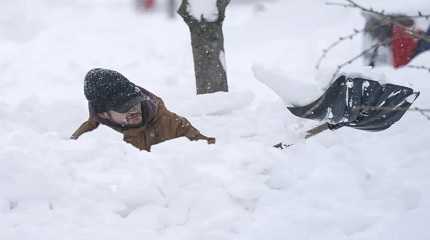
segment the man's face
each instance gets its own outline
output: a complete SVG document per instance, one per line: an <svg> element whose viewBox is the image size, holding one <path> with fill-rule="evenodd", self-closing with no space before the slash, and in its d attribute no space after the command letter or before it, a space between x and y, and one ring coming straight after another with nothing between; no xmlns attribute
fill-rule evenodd
<svg viewBox="0 0 430 240"><path fill-rule="evenodd" d="M131 108L128 112L124 113L121 113L114 111L111 110L107 112L99 113L98 116L102 118L110 120L122 126L132 126L141 124L143 120L142 115L141 108L141 104L139 103Z"/></svg>

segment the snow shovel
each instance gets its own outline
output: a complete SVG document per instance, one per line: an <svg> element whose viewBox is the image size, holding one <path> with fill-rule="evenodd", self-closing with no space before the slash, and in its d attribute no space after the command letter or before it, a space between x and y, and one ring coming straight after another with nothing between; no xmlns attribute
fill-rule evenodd
<svg viewBox="0 0 430 240"><path fill-rule="evenodd" d="M381 85L379 82L359 77L351 77L343 75L336 79L321 97L315 101L305 106L300 106L288 107L288 110L295 115L302 118L316 120L324 122L324 123L306 132L305 139L312 137L328 129L335 130L345 126L367 131L381 131L387 129L402 117L419 95L419 93L410 88L393 84L385 84ZM280 143L273 146L282 149L291 145Z"/></svg>

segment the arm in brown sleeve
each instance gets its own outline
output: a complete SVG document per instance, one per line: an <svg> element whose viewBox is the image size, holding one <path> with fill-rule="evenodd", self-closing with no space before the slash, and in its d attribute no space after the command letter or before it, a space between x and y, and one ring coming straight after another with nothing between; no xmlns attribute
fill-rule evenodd
<svg viewBox="0 0 430 240"><path fill-rule="evenodd" d="M216 139L212 137L208 137L204 135L197 129L185 118L174 114L175 118L176 126L176 132L178 133L178 137L183 136L187 137L190 141L205 140L210 144L214 144L216 141Z"/></svg>
<svg viewBox="0 0 430 240"><path fill-rule="evenodd" d="M99 123L93 119L91 117L90 119L82 124L81 125L72 135L70 138L75 140L79 138L81 135L87 132L91 131L95 129L99 126Z"/></svg>

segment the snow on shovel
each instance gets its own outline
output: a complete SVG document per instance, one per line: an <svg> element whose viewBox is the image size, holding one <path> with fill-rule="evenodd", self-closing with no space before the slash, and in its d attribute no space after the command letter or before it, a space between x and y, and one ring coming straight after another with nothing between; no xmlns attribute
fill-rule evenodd
<svg viewBox="0 0 430 240"><path fill-rule="evenodd" d="M309 138L329 129L334 130L344 127L350 127L361 130L372 131L381 131L386 129L402 118L402 117L419 95L419 93L410 88L393 84L385 84L381 85L379 82L359 77L349 77L341 74L331 85L319 99L305 106L300 106L288 107L288 110L295 115L302 118L323 121L323 124L306 132L305 139ZM293 144L279 143L273 146L279 148L289 147Z"/></svg>

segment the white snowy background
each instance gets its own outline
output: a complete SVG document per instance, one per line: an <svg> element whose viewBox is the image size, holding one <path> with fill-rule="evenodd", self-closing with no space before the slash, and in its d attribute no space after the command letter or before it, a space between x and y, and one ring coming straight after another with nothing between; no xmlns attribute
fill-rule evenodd
<svg viewBox="0 0 430 240"><path fill-rule="evenodd" d="M361 51L361 37L346 42L328 54L319 72L314 67L323 49L339 37L363 26L363 19L357 10L326 6L321 0L235 1L229 6L224 26L226 59L230 92L196 97L189 29L181 19L169 20L160 6L156 12L144 14L136 12L130 0L0 0L0 240L107 240L114 239L207 240L364 239L398 240L403 239L428 240L430 216L430 121L418 113L410 111L396 124L386 131L374 133L345 128L334 132L327 132L306 141L298 140L305 130L319 123L292 117L281 99L269 88L260 82L286 82L280 85L299 103L312 100L330 80L333 69ZM83 79L87 71L96 66L118 70L132 81L162 97L170 109L186 117L205 134L217 137L217 145L178 139L154 146L152 153L140 152L122 141L121 135L103 126L83 136L77 141L68 140L69 135L88 117L87 104L83 92ZM414 106L430 109L430 76L428 72L409 69L394 70L387 67L371 70L361 66L361 60L346 68L344 72L360 72L382 81L393 81L422 92ZM417 10L430 13L428 0L393 1L389 0L362 0L362 4L391 11L413 13ZM279 141L298 143L284 152L271 147ZM413 64L430 66L430 54L426 53L415 59Z"/></svg>

